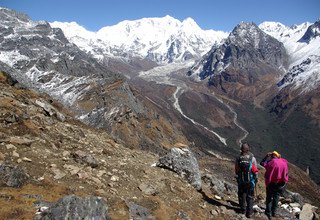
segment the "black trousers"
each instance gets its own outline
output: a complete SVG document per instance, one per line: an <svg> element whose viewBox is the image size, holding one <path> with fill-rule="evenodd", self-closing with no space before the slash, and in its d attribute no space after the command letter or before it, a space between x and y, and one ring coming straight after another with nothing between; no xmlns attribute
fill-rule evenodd
<svg viewBox="0 0 320 220"><path fill-rule="evenodd" d="M275 216L276 213L279 200L279 197L283 192L285 188L285 183L271 183L267 186L266 191L266 208L265 212L268 216L269 215Z"/></svg>
<svg viewBox="0 0 320 220"><path fill-rule="evenodd" d="M242 183L238 184L238 197L240 209L241 213L246 213L246 215L251 215L253 212L253 208L254 190L254 186L251 184L240 184Z"/></svg>

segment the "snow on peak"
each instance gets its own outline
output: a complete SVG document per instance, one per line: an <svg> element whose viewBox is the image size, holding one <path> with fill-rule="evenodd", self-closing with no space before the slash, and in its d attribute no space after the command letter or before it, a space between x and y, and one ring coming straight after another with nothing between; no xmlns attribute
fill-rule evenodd
<svg viewBox="0 0 320 220"><path fill-rule="evenodd" d="M144 18L136 20L128 20L122 21L115 25L103 27L98 32L89 32L74 22L68 23L64 23L56 22L52 23L52 27L60 27L64 32L66 36L69 40L88 52L91 52L95 57L112 56L118 56L128 55L151 59L159 63L182 62L187 59L194 58L198 58L205 53L208 52L213 45L220 42L227 37L228 33L220 31L206 30L202 30L192 18L186 18L182 22L168 15L164 17Z"/></svg>
<svg viewBox="0 0 320 220"><path fill-rule="evenodd" d="M259 25L259 26L263 31L272 36L284 44L290 59L289 62L289 69L283 80L286 79L286 83L282 84L282 87L293 85L293 88L296 89L300 88L304 91L308 91L317 87L314 85L320 85L320 70L319 66L320 48L320 37L311 38L310 41L305 41L301 40L306 33L308 29L313 23L306 22L299 25L294 25L290 27L285 26L279 23L273 22L265 22Z"/></svg>
<svg viewBox="0 0 320 220"><path fill-rule="evenodd" d="M78 24L79 23L73 22L63 22L53 21L55 22L51 22L50 25L53 28L61 28L67 38L72 38L78 36L80 36L87 39L93 38L95 37L95 33L87 30L83 27Z"/></svg>
<svg viewBox="0 0 320 220"><path fill-rule="evenodd" d="M182 21L182 26L189 27L194 27L199 28L198 24L190 17L187 18Z"/></svg>
<svg viewBox="0 0 320 220"><path fill-rule="evenodd" d="M260 29L265 31L266 32L270 34L271 33L277 33L282 32L288 29L288 27L287 27L281 23L279 22L266 21L266 22L261 23L259 26Z"/></svg>

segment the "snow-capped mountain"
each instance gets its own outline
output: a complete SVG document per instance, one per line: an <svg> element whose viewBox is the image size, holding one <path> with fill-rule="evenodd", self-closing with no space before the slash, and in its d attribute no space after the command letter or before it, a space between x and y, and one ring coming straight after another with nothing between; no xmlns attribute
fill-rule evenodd
<svg viewBox="0 0 320 220"><path fill-rule="evenodd" d="M188 18L182 21L182 22L170 16L166 16L161 18L143 18L138 20L130 21L126 20L112 26L107 26L102 28L96 32L91 32L74 22L68 23L56 22L52 22L50 26L61 28L68 39L82 49L90 53L97 58L102 59L105 57L113 57L128 58L132 57L147 58L152 60L160 64L175 62L182 62L189 59L198 58L207 53L214 44L220 44L222 40L226 38L228 33L220 31L208 30L202 30L192 18Z"/></svg>
<svg viewBox="0 0 320 220"><path fill-rule="evenodd" d="M289 55L289 69L278 85L282 87L290 86L295 89L299 89L305 92L318 88L320 84L320 21L318 21L313 24L307 22L300 25L295 25L291 27L287 27L281 23L271 22L265 22L259 25L262 30L268 34L274 37L283 43Z"/></svg>

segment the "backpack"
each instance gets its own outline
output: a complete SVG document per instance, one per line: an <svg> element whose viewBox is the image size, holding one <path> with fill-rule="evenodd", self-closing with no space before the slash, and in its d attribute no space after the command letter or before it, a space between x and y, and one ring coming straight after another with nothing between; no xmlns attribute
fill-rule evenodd
<svg viewBox="0 0 320 220"><path fill-rule="evenodd" d="M237 179L239 184L248 184L250 183L254 185L255 184L255 180L254 175L252 171L252 161L253 155L251 154L249 155L241 155L238 159L238 166L239 168L238 175Z"/></svg>

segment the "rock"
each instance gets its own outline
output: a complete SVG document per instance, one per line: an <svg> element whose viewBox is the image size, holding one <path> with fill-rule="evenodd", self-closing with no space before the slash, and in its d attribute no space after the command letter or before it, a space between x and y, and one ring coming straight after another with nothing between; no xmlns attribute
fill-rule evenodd
<svg viewBox="0 0 320 220"><path fill-rule="evenodd" d="M86 179L90 177L90 176L87 172L81 171L82 172L78 172L77 174L80 179Z"/></svg>
<svg viewBox="0 0 320 220"><path fill-rule="evenodd" d="M32 162L32 160L30 158L24 157L23 156L22 161L28 162Z"/></svg>
<svg viewBox="0 0 320 220"><path fill-rule="evenodd" d="M20 187L24 184L26 183L29 178L29 177L23 169L17 166L5 163L0 165L0 185L4 186L15 187Z"/></svg>
<svg viewBox="0 0 320 220"><path fill-rule="evenodd" d="M191 151L187 148L172 148L166 155L160 158L158 164L157 162L157 166L165 168L172 170L177 173L181 176L187 179L190 184L198 190L200 190L202 186L201 185L201 177L199 167L197 160Z"/></svg>
<svg viewBox="0 0 320 220"><path fill-rule="evenodd" d="M205 209L207 207L207 203L205 202L198 205L203 209Z"/></svg>
<svg viewBox="0 0 320 220"><path fill-rule="evenodd" d="M227 182L223 180L222 181L220 176L220 178L213 175L208 174L204 174L206 175L202 176L202 180L210 185L211 189L217 194L220 196L222 196L225 194L230 193L228 194L233 194L237 193L237 186L233 184Z"/></svg>
<svg viewBox="0 0 320 220"><path fill-rule="evenodd" d="M15 145L11 144L7 144L6 146L7 150L13 149L17 149L17 147Z"/></svg>
<svg viewBox="0 0 320 220"><path fill-rule="evenodd" d="M108 173L104 170L99 170L97 174L97 177L101 177L105 174Z"/></svg>
<svg viewBox="0 0 320 220"><path fill-rule="evenodd" d="M287 210L289 206L288 204L282 204L280 207L283 209Z"/></svg>
<svg viewBox="0 0 320 220"><path fill-rule="evenodd" d="M293 208L297 207L300 208L302 206L298 203L290 203L289 205Z"/></svg>
<svg viewBox="0 0 320 220"><path fill-rule="evenodd" d="M79 150L75 152L74 152L71 154L76 162L83 164L86 164L93 168L99 167L98 166L98 161L91 155L85 153L85 152Z"/></svg>
<svg viewBox="0 0 320 220"><path fill-rule="evenodd" d="M126 202L127 205L129 209L130 219L135 220L156 220L156 218L155 217L151 215L151 211L148 209L142 206L138 205L133 202Z"/></svg>
<svg viewBox="0 0 320 220"><path fill-rule="evenodd" d="M218 200L221 200L222 198L220 196L216 195L213 197Z"/></svg>
<svg viewBox="0 0 320 220"><path fill-rule="evenodd" d="M101 198L92 196L90 197L82 198L74 195L70 195L64 197L51 206L47 209L43 211L37 219L41 220L64 219L89 219L96 220L101 219L105 220L110 220L110 217L108 215L108 209L107 207Z"/></svg>
<svg viewBox="0 0 320 220"><path fill-rule="evenodd" d="M219 215L218 211L214 209L209 212L214 216L215 216Z"/></svg>
<svg viewBox="0 0 320 220"><path fill-rule="evenodd" d="M299 203L301 206L304 202L304 198L298 193L292 192L288 190L285 190L284 195L284 197L291 200L293 204L294 203Z"/></svg>
<svg viewBox="0 0 320 220"><path fill-rule="evenodd" d="M105 187L105 186L100 179L97 178L92 176L91 179L92 181L96 183L97 186L101 187Z"/></svg>
<svg viewBox="0 0 320 220"><path fill-rule="evenodd" d="M54 179L58 179L57 180L62 178L67 174L63 172L59 169L54 167L52 168L51 169L54 174Z"/></svg>
<svg viewBox="0 0 320 220"><path fill-rule="evenodd" d="M300 219L307 220L312 220L314 216L314 212L315 212L317 208L307 203L305 203L302 208L301 212L300 213Z"/></svg>
<svg viewBox="0 0 320 220"><path fill-rule="evenodd" d="M44 211L48 210L49 207L45 206L39 208L39 212L46 212Z"/></svg>
<svg viewBox="0 0 320 220"><path fill-rule="evenodd" d="M298 215L301 211L302 210L298 207L294 207L292 210L292 212L294 215ZM303 217L303 219L304 219L304 218Z"/></svg>
<svg viewBox="0 0 320 220"><path fill-rule="evenodd" d="M12 156L15 157L19 158L20 156L15 150L12 152Z"/></svg>
<svg viewBox="0 0 320 220"><path fill-rule="evenodd" d="M76 166L72 165L67 165L66 163L63 167L69 171L71 175L77 174L80 170L80 168Z"/></svg>
<svg viewBox="0 0 320 220"><path fill-rule="evenodd" d="M182 220L191 220L187 213L183 212L185 211L180 211L179 210L178 215Z"/></svg>
<svg viewBox="0 0 320 220"><path fill-rule="evenodd" d="M43 108L43 109L49 116L53 116L57 118L59 120L63 122L67 119L65 117L62 113L61 114L58 110L48 103L44 101L36 100L35 103L36 104L42 108Z"/></svg>
<svg viewBox="0 0 320 220"><path fill-rule="evenodd" d="M14 123L19 121L19 117L15 114L13 113L8 114L10 115L5 116L5 119L4 119L6 123Z"/></svg>
<svg viewBox="0 0 320 220"><path fill-rule="evenodd" d="M145 194L150 195L156 195L158 193L156 189L156 188L153 187L153 186L143 183L141 184L140 184L138 188Z"/></svg>
<svg viewBox="0 0 320 220"><path fill-rule="evenodd" d="M115 176L112 176L110 180L114 182L118 182L119 181L119 177L114 175Z"/></svg>
<svg viewBox="0 0 320 220"><path fill-rule="evenodd" d="M10 137L8 141L12 144L26 145L29 146L35 141L33 140L31 140L27 138L23 137L18 137L19 136L15 137Z"/></svg>
<svg viewBox="0 0 320 220"><path fill-rule="evenodd" d="M63 151L62 155L64 156L62 157L66 157L70 156L70 152L68 151Z"/></svg>

